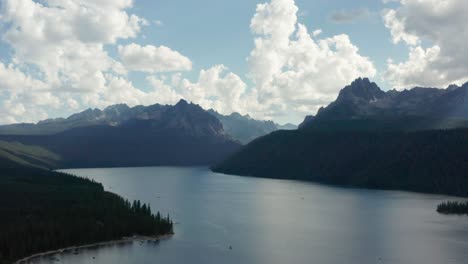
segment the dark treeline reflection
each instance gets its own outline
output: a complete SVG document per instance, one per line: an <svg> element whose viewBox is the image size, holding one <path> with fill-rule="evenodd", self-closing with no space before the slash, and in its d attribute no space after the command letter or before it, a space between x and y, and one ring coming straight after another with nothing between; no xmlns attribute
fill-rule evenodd
<svg viewBox="0 0 468 264"><path fill-rule="evenodd" d="M0 263L7 263L35 253L72 246L117 239L127 236L136 235L154 235L172 233L172 222L169 217L161 217L158 211L157 215L152 214L150 206L137 201L132 203L115 194L104 191L103 186L93 181L61 173L29 168L14 168L10 169L0 169Z"/></svg>
<svg viewBox="0 0 468 264"><path fill-rule="evenodd" d="M437 213L438 212L442 214L456 214L461 215L465 214L468 215L468 201L466 202L454 202L448 201L450 202L445 202L438 205L437 209Z"/></svg>

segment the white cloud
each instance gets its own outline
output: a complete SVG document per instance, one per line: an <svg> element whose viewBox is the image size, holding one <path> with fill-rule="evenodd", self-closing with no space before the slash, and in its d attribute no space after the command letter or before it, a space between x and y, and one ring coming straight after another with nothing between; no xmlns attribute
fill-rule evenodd
<svg viewBox="0 0 468 264"><path fill-rule="evenodd" d="M453 83L461 84L467 81L468 63L468 53L466 49L466 43L468 39L468 29L466 25L466 15L468 11L468 2L464 0L428 0L424 1L416 0L400 0L399 8L385 10L383 16L386 27L390 29L394 44L402 42L408 45L409 53L407 61L396 63L389 59L388 67L385 78L397 88L416 86L445 86Z"/></svg>
<svg viewBox="0 0 468 264"><path fill-rule="evenodd" d="M102 88L104 71L112 70L118 72L122 72L122 67L107 54L103 47L104 44L112 44L119 38L127 38L136 36L144 20L133 15L129 16L122 8L131 7L131 1L86 1L68 0L62 1L50 0L39 3L29 0L6 0L2 8L2 22L8 24L8 28L2 39L12 46L14 53L13 61L19 64L37 66L44 76L45 81L52 87L56 88L60 86L79 90L98 89ZM88 83L83 83L84 79Z"/></svg>
<svg viewBox="0 0 468 264"><path fill-rule="evenodd" d="M391 10L385 10L384 13L384 22L386 27L390 29L392 37L393 43L397 44L401 41L403 41L410 45L417 45L420 43L420 39L416 36L412 34L405 31L405 24L403 20L397 19L397 11L393 10L389 9Z"/></svg>
<svg viewBox="0 0 468 264"><path fill-rule="evenodd" d="M170 80L153 76L146 78L151 84L154 90L149 94L160 102L171 104L175 103L182 98L199 104L206 109L212 108L222 113L227 114L234 112L248 113L256 110L257 104L256 98L252 97L252 93L248 91L246 85L239 76L231 72L223 65L216 65L206 70L201 70L197 82L191 82L190 80L183 78L178 74L173 75Z"/></svg>
<svg viewBox="0 0 468 264"><path fill-rule="evenodd" d="M41 90L45 89L47 85L43 82L39 80L34 79L24 73L19 69L12 64L6 65L0 62L0 90L6 90L12 92L19 93L17 92L36 90Z"/></svg>
<svg viewBox="0 0 468 264"><path fill-rule="evenodd" d="M154 76L146 78L155 90L146 96L161 102L172 104L181 98L200 104L203 108L213 108L222 113L227 114L233 112L248 113L257 118L274 118L283 117L292 112L300 115L313 113L317 108L332 101L340 89L359 76L375 76L375 69L369 59L360 55L357 48L351 42L347 35L339 35L322 39L315 39L322 31L317 30L310 34L304 25L297 23L298 8L292 0L274 0L270 3L258 4L256 13L251 22L252 33L256 34L255 47L248 59L250 66L250 75L255 85L249 88L239 76L231 72L223 65L217 65L205 70L201 70L197 81L195 82L182 78L180 74L173 75L171 79Z"/></svg>
<svg viewBox="0 0 468 264"><path fill-rule="evenodd" d="M110 57L105 49L105 45L116 45L117 40L136 37L140 33L141 27L149 23L145 20L126 11L133 6L133 0L46 0L38 2L30 0L3 0L0 6L0 17L3 31L2 40L10 45L13 52L11 62L7 65L0 63L0 88L4 115L0 122L27 122L41 120L50 114L65 113L87 107L105 106L105 104L123 102L135 103L144 96L142 91L134 88L122 75L129 71L121 63ZM22 111L17 111L24 106L28 106Z"/></svg>
<svg viewBox="0 0 468 264"><path fill-rule="evenodd" d="M0 62L0 89L3 105L1 109L4 114L0 122L30 122L46 118L48 114L67 113L89 107L102 107L116 103L126 103L130 105L156 103L161 98L153 92L145 92L136 88L125 76L128 71L160 72L190 70L193 63L187 58L167 47L143 46L134 43L124 46L117 46L122 63L109 55L104 46L116 46L119 39L127 39L137 37L142 27L149 24L146 20L127 12L133 5L133 0L46 0L38 2L30 0L4 0L0 8L1 21L4 31L1 39L12 47L13 55L8 66ZM19 111L26 105L25 111Z"/></svg>
<svg viewBox="0 0 468 264"><path fill-rule="evenodd" d="M167 84L166 81L167 81L165 77L164 76L159 78L155 76L148 76L146 79L150 84L152 88L153 89L151 93L155 95L154 96L157 102L161 104L174 104L184 96L182 95L175 90L173 85L171 84ZM177 83L174 84L177 85Z"/></svg>
<svg viewBox="0 0 468 264"><path fill-rule="evenodd" d="M146 72L151 73L165 72L182 71L187 71L192 69L192 62L186 57L182 55L178 52L164 46L157 47L152 45L141 46L137 44L133 43L125 46L118 45L118 49L119 55L123 63L129 70Z"/></svg>
<svg viewBox="0 0 468 264"><path fill-rule="evenodd" d="M0 15L0 21L5 30L2 38L13 50L11 62L0 64L0 92L1 112L5 113L0 122L35 121L45 118L49 113L58 113L62 115L88 107L102 107L116 103L139 104L174 103L183 98L226 114L233 112L248 113L257 118L282 118L286 116L311 114L319 107L333 100L339 90L356 78L362 76L374 76L376 71L371 61L362 55L346 34L320 38L322 31L318 29L310 33L306 27L298 22L298 8L293 0L276 0L258 5L250 26L255 38L255 46L248 58L249 75L254 86L250 87L238 76L221 64L200 71L197 81L190 81L178 72L191 70L192 64L190 59L167 47L150 45L142 46L138 44L118 45L118 40L134 38L140 34L141 27L148 24L147 20L129 13L133 0L45 0L38 2L30 0L3 0ZM149 91L138 90L126 76L128 71L140 71L148 74L146 79L153 89ZM117 48L120 61L110 56L106 50L108 46Z"/></svg>
<svg viewBox="0 0 468 264"><path fill-rule="evenodd" d="M4 99L0 105L0 111L2 114L0 122L5 123L28 122L44 119L48 117L46 110L54 109L57 110L60 105L60 99L55 95L50 92L39 90L33 90L27 89L26 91L14 92L9 95L7 99Z"/></svg>
<svg viewBox="0 0 468 264"><path fill-rule="evenodd" d="M251 22L252 32L256 34L255 47L249 56L250 74L256 86L260 103L269 106L268 115L273 116L288 112L307 114L313 113L319 107L330 102L335 98L338 91L357 77L364 76L373 77L376 72L372 62L366 57L360 55L357 47L352 44L348 36L344 34L321 39L317 38L319 34L310 34L305 25L298 23L297 18L298 9L293 0L273 0L269 3L257 5L257 12Z"/></svg>

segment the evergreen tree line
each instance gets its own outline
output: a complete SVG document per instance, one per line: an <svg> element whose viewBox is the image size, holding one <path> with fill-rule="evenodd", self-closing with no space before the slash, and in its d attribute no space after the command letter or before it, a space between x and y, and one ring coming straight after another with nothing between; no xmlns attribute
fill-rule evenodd
<svg viewBox="0 0 468 264"><path fill-rule="evenodd" d="M102 185L93 181L61 173L29 168L14 168L9 169L0 169L0 263L10 263L21 258L38 253L73 246L118 239L126 236L139 235L156 235L172 233L173 224L169 216L163 218L159 212L153 215L150 205L136 201L132 203L115 194L105 191Z"/></svg>
<svg viewBox="0 0 468 264"><path fill-rule="evenodd" d="M226 160L212 167L213 171L231 174L261 177L315 181L331 184L382 189L395 189L444 194L468 197L468 129L420 131L413 132L393 131L335 130L314 129L300 130L293 131L278 131L255 140Z"/></svg>
<svg viewBox="0 0 468 264"><path fill-rule="evenodd" d="M438 212L442 214L456 214L461 215L465 214L468 215L468 201L464 202L450 201L446 202L444 202L438 205L437 209L437 213Z"/></svg>

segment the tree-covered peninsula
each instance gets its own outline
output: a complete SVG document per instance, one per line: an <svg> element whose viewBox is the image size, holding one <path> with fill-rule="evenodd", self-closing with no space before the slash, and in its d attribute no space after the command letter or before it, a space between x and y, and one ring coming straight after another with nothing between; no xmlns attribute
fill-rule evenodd
<svg viewBox="0 0 468 264"><path fill-rule="evenodd" d="M28 167L17 166L11 162L10 166L0 166L0 264L10 263L33 254L67 247L119 239L126 236L138 235L153 236L172 233L173 225L169 217L161 217L159 213L153 214L149 205L136 201L132 203L115 194L105 191L101 184L85 179L62 173ZM4 165L0 160L0 165Z"/></svg>
<svg viewBox="0 0 468 264"><path fill-rule="evenodd" d="M449 214L464 215L468 215L468 201L464 202L452 201L447 201L449 202L444 202L438 205L437 209L437 213L438 212L442 214Z"/></svg>

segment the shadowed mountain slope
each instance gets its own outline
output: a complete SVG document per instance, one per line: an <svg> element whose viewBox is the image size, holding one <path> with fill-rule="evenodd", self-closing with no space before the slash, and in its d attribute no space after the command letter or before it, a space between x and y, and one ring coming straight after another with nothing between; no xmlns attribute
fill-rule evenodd
<svg viewBox="0 0 468 264"><path fill-rule="evenodd" d="M101 124L80 126L54 134L38 135L0 135L1 140L39 146L60 155L63 159L58 163L59 168L74 167L109 167L132 166L179 165L183 166L194 165L209 165L224 158L238 149L241 145L229 137L224 131L220 121L197 105L182 100L174 106L156 107L154 111L146 111L143 118L122 119L118 122L110 124L110 120L115 120L106 115ZM123 111L118 111L120 116ZM149 114L152 118L146 118Z"/></svg>

